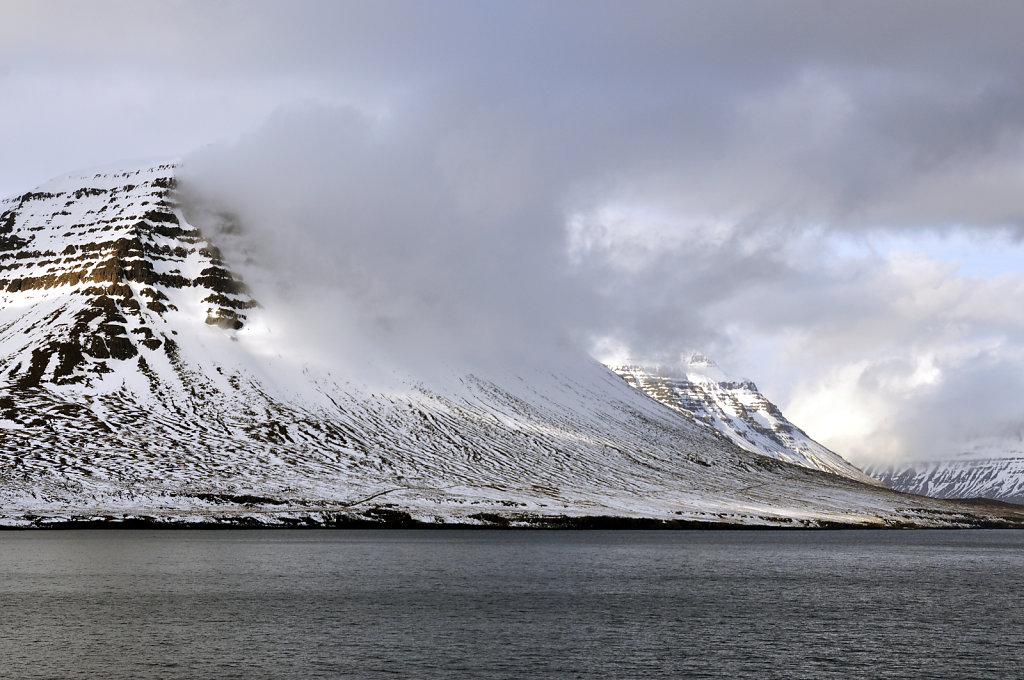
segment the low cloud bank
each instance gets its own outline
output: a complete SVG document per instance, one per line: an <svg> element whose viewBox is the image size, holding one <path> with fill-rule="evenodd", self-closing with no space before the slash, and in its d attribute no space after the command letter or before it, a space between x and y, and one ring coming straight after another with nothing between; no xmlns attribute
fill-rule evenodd
<svg viewBox="0 0 1024 680"><path fill-rule="evenodd" d="M567 346L581 297L569 277L560 228L562 220L555 187L540 185L531 168L516 161L530 149L505 147L479 130L457 130L430 118L374 117L349 109L313 107L286 111L234 144L208 147L185 158L180 185L194 213L230 213L243 229L225 240L280 330L301 337L300 350L344 366L376 364L379 369L422 367L427 364L467 366L551 361Z"/></svg>

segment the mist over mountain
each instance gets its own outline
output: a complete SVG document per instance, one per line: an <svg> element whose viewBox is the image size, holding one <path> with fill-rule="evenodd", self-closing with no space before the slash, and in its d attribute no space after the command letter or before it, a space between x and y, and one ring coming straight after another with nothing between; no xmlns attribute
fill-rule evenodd
<svg viewBox="0 0 1024 680"><path fill-rule="evenodd" d="M666 365L695 347L747 376L814 437L861 464L956 458L999 433L1009 451L1022 419L1005 396L1024 389L1024 317L1014 303L1023 292L1020 190L1024 112L1019 6L930 2L929 8L870 1L839 9L805 1L752 8L745 3L647 2L641 10L611 2L518 3L494 8L464 3L350 2L145 3L99 0L57 11L47 2L13 3L0 30L0 92L15 105L0 111L1 194L18 193L60 172L108 158L165 157L218 142L189 160L204 188L239 209L256 201L281 237L274 256L280 267L295 242L288 228L350 230L350 262L331 246L308 278L323 286L329 270L362 268L340 325L321 334L354 344L342 331L362 325L381 328L418 315L422 342L440 351L477 330L496 342L545 329L567 329L568 341L609 361L619 353ZM331 198L358 220L324 219ZM362 344L376 349L409 336L393 333ZM452 356L491 345L466 342ZM315 263L320 251L291 258Z"/></svg>
<svg viewBox="0 0 1024 680"><path fill-rule="evenodd" d="M336 320L334 306L344 302L344 279L325 275L326 286L287 286L279 293L263 286L302 261L308 246L272 258L284 240L253 246L244 216L210 208L180 190L175 163L160 163L69 175L3 201L0 225L0 427L2 522L16 527L82 521L338 525L355 522L562 525L598 517L659 523L707 522L807 526L832 524L934 526L1012 525L1021 519L1009 509L908 497L846 476L789 464L748 451L689 411L667 408L578 351L554 352L535 342L535 358L517 335L452 361L445 342L466 343L458 314L410 314L394 326L355 326L356 343L323 334ZM403 331L414 334L438 317L448 323L409 356ZM316 282L315 257L304 270ZM472 342L486 343L489 333L475 333ZM202 229L187 216L201 213ZM267 225L286 215L272 212Z"/></svg>
<svg viewBox="0 0 1024 680"><path fill-rule="evenodd" d="M574 289L565 262L558 207L549 190L517 194L513 172L501 156L481 158L479 164L445 155L481 153L461 140L436 143L449 129L416 121L376 121L352 111L305 110L284 115L231 147L212 147L187 157L180 181L188 208L201 223L204 211L215 219L225 211L246 225L246 233L233 241L241 268L251 259L260 271L251 276L263 295L282 302L267 306L291 317L281 319L281 328L299 327L308 341L328 340L329 347L314 348L317 354L414 364L553 361L579 319L581 292ZM494 171L475 166L493 162Z"/></svg>

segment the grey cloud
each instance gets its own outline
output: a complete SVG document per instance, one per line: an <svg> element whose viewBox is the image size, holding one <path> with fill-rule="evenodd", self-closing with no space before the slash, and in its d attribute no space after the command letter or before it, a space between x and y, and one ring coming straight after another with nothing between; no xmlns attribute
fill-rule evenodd
<svg viewBox="0 0 1024 680"><path fill-rule="evenodd" d="M4 29L0 60L9 59L16 72L130 74L167 92L160 105L186 113L190 104L181 77L220 86L226 99L252 100L256 82L268 102L288 103L293 96L281 83L306 81L309 97L389 108L411 101L455 100L464 109L534 111L530 132L547 132L555 148L537 164L556 162L570 154L618 181L668 185L699 209L728 203L749 214L800 209L804 216L832 221L865 213L876 223L936 219L921 196L902 197L900 186L926 180L940 167L976 168L1022 134L1022 108L1016 85L1024 74L1024 52L1010 26L1020 25L1021 9L1003 3L971 8L959 3L861 3L841 8L801 2L753 6L748 3L646 3L642 11L614 2L481 4L473 3L153 3L107 2L70 6L44 2L18 5ZM834 95L849 107L843 119L810 138ZM767 126L757 112L788 96L798 98ZM986 217L987 223L1014 221L1020 214L1009 206ZM229 125L217 120L201 133L231 134ZM965 195L963 214L950 216L963 222L977 216ZM799 88L809 75L821 87ZM130 127L147 130L143 121L128 121ZM877 203L893 204L878 215Z"/></svg>

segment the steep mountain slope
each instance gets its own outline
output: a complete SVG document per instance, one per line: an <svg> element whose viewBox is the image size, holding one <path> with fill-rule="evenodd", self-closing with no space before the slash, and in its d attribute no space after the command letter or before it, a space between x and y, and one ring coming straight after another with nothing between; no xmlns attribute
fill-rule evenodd
<svg viewBox="0 0 1024 680"><path fill-rule="evenodd" d="M662 406L588 358L567 356L556 368L548 364L409 372L377 383L337 374L282 343L267 315L209 238L186 219L175 191L174 165L158 165L63 178L0 204L0 520L7 525L28 525L70 520L144 517L159 521L325 523L408 517L430 522L533 523L588 516L763 524L971 525L1024 520L1013 512L913 497L752 454L692 417Z"/></svg>
<svg viewBox="0 0 1024 680"><path fill-rule="evenodd" d="M812 439L785 418L779 408L762 395L752 381L729 377L711 360L699 353L692 353L684 367L675 369L661 367L647 368L637 365L615 366L610 367L631 385L680 413L691 415L695 421L723 434L736 445L748 451L809 468L821 470L867 483L877 483L844 459Z"/></svg>

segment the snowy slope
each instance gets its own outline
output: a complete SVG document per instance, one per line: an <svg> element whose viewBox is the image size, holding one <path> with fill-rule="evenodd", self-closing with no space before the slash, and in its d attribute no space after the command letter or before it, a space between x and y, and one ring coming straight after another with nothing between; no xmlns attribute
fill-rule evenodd
<svg viewBox="0 0 1024 680"><path fill-rule="evenodd" d="M664 407L587 357L568 358L556 369L542 364L469 371L439 369L394 378L377 386L323 369L280 342L268 316L213 242L185 218L175 192L174 164L155 165L67 177L0 203L0 520L13 526L71 519L145 517L161 521L235 521L332 523L354 517L387 518L401 512L428 522L531 522L546 518L601 516L792 525L838 522L862 524L966 525L1023 519L1003 510L911 497L836 475L795 466L748 452L692 416Z"/></svg>
<svg viewBox="0 0 1024 680"><path fill-rule="evenodd" d="M844 459L812 439L785 418L777 406L763 396L752 381L739 379L727 375L711 360L699 353L693 353L682 368L646 367L638 365L611 366L611 368L633 386L673 409L693 417L694 421L722 434L735 444L748 451L809 468L821 470L867 483L877 483Z"/></svg>

